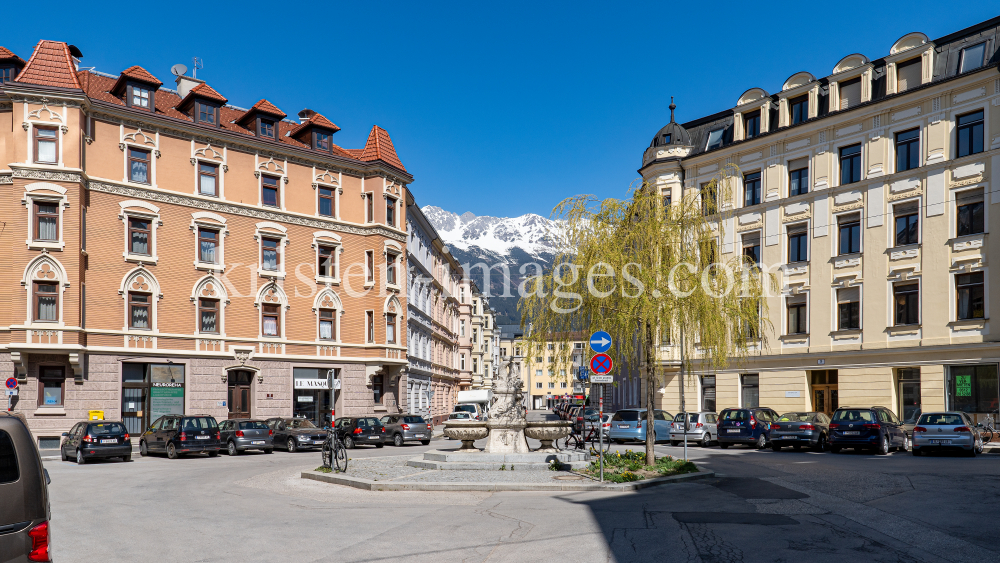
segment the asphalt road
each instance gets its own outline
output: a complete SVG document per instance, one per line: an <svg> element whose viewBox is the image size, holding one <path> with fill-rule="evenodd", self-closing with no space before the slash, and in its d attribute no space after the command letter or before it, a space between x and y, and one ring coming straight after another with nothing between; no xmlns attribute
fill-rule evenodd
<svg viewBox="0 0 1000 563"><path fill-rule="evenodd" d="M55 460L45 462L51 477L53 561L63 562L124 561L298 561L302 562L389 561L475 561L798 562L997 561L1000 555L993 530L1000 514L1000 454L975 457L846 454L692 447L688 453L695 462L719 475L715 479L653 488L631 493L526 493L370 492L299 479L298 472L319 466L319 453L310 452L168 459L134 457L132 463L96 462L81 466ZM436 438L431 445L357 449L350 457L413 454L458 444ZM681 448L657 446L660 454L680 455Z"/></svg>

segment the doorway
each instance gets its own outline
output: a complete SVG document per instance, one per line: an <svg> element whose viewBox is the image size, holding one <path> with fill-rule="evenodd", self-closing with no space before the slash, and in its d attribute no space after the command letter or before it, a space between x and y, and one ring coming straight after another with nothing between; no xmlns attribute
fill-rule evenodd
<svg viewBox="0 0 1000 563"><path fill-rule="evenodd" d="M897 378L899 406L899 413L904 422L915 424L917 419L921 413L921 403L920 368L900 368L895 371L897 371Z"/></svg>
<svg viewBox="0 0 1000 563"><path fill-rule="evenodd" d="M228 375L228 393L229 419L243 419L250 418L251 408L251 391L252 373L248 371L238 370L236 371L230 371Z"/></svg>
<svg viewBox="0 0 1000 563"><path fill-rule="evenodd" d="M810 372L811 394L814 412L822 412L830 417L839 406L838 385L838 374L837 370L814 370Z"/></svg>

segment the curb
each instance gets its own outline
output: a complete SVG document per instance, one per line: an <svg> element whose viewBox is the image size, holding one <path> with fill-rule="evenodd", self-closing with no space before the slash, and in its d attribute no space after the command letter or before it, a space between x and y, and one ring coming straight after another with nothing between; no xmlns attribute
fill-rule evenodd
<svg viewBox="0 0 1000 563"><path fill-rule="evenodd" d="M302 471L301 478L351 487L363 490L376 491L465 491L488 492L523 491L599 491L614 492L633 491L661 485L705 479L714 477L715 473L710 471L658 478L628 483L601 484L597 483L579 484L565 483L497 483L451 482L381 482L355 477L330 473L322 473L314 471Z"/></svg>

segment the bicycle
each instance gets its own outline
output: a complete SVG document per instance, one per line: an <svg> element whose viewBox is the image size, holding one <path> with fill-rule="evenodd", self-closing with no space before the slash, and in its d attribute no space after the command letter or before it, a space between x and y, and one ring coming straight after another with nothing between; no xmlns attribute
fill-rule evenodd
<svg viewBox="0 0 1000 563"><path fill-rule="evenodd" d="M992 441L993 437L998 434L998 432L995 427L995 421L992 413L987 415L983 422L979 423L982 427L980 432L983 442L986 443Z"/></svg>
<svg viewBox="0 0 1000 563"><path fill-rule="evenodd" d="M603 450L601 450L601 441L600 434L597 428L591 427L585 436L572 431L570 435L566 437L563 443L563 449L586 449L588 442L594 452L603 451L608 451L610 447L610 442L606 436L603 441Z"/></svg>
<svg viewBox="0 0 1000 563"><path fill-rule="evenodd" d="M348 460L346 452L346 447L333 427L328 432L327 437L322 447L322 453L323 467L329 468L339 472L346 472L347 468Z"/></svg>

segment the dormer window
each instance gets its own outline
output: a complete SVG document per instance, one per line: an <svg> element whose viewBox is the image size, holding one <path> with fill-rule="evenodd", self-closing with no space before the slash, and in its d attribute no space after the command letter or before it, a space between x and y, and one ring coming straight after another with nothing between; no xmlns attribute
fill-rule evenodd
<svg viewBox="0 0 1000 563"><path fill-rule="evenodd" d="M196 102L195 117L197 123L212 125L216 125L218 121L217 116L218 108L215 106L200 100Z"/></svg>
<svg viewBox="0 0 1000 563"><path fill-rule="evenodd" d="M662 140L661 144L666 145L670 143L671 141L671 135L669 134L663 134L662 136Z"/></svg>
<svg viewBox="0 0 1000 563"><path fill-rule="evenodd" d="M804 122L808 119L808 114L809 96L807 94L789 100L789 105L791 117L791 124L793 125Z"/></svg>
<svg viewBox="0 0 1000 563"><path fill-rule="evenodd" d="M985 49L986 43L980 43L980 44L964 48L961 53L960 73L968 72L979 68L983 66L984 62Z"/></svg>
<svg viewBox="0 0 1000 563"><path fill-rule="evenodd" d="M745 138L750 139L760 135L760 124L761 114L759 110L758 111L746 114L745 117Z"/></svg>
<svg viewBox="0 0 1000 563"><path fill-rule="evenodd" d="M18 74L19 69L14 66L0 66L0 83L13 82L16 78Z"/></svg>
<svg viewBox="0 0 1000 563"><path fill-rule="evenodd" d="M901 92L915 88L921 84L922 61L920 57L916 57L907 61L896 64L897 80L897 92Z"/></svg>
<svg viewBox="0 0 1000 563"><path fill-rule="evenodd" d="M723 144L723 137L724 129L720 128L720 129L713 130L709 133L706 150L712 150L721 147Z"/></svg>
<svg viewBox="0 0 1000 563"><path fill-rule="evenodd" d="M272 120L262 118L258 120L258 136L268 138L275 139L275 122Z"/></svg>
<svg viewBox="0 0 1000 563"><path fill-rule="evenodd" d="M130 107L148 110L152 110L154 106L153 101L153 92L147 87L135 84L129 84L127 88L127 102Z"/></svg>
<svg viewBox="0 0 1000 563"><path fill-rule="evenodd" d="M327 152L331 152L332 143L331 139L332 135L326 132L314 131L313 138L313 149Z"/></svg>

